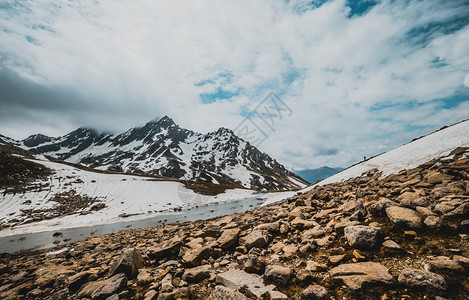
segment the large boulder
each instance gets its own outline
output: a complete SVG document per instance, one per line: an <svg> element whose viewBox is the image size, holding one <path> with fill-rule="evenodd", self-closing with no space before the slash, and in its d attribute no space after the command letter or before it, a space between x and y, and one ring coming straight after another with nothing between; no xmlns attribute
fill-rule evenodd
<svg viewBox="0 0 469 300"><path fill-rule="evenodd" d="M232 229L230 229L224 230L220 237L217 240L218 245L223 249L227 249L235 245L238 240L240 230L236 228Z"/></svg>
<svg viewBox="0 0 469 300"><path fill-rule="evenodd" d="M377 243L378 239L379 229L375 227L369 226L359 225L354 226L348 226L344 228L344 235L349 245L353 247L364 249L369 249L375 247Z"/></svg>
<svg viewBox="0 0 469 300"><path fill-rule="evenodd" d="M386 209L386 213L388 217L394 224L405 227L415 229L421 228L422 222L420 215L414 210L407 208L396 206L391 206Z"/></svg>
<svg viewBox="0 0 469 300"><path fill-rule="evenodd" d="M342 282L350 288L354 290L361 289L364 284L391 284L394 280L392 275L391 275L386 267L378 263L372 262L359 262L361 263L344 264L336 267L329 271L331 278Z"/></svg>
<svg viewBox="0 0 469 300"><path fill-rule="evenodd" d="M143 259L139 251L134 248L129 249L124 249L119 257L110 268L109 275L111 276L115 274L121 273L125 273L128 278L134 278L138 275L138 270L143 267Z"/></svg>
<svg viewBox="0 0 469 300"><path fill-rule="evenodd" d="M83 286L78 294L78 298L104 299L108 297L121 290L127 286L127 279L124 273L119 274L115 275L108 279L97 281L93 281L88 283Z"/></svg>

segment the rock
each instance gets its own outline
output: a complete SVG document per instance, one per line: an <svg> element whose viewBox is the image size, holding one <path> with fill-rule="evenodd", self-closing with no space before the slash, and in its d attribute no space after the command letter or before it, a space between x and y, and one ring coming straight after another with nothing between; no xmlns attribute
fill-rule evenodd
<svg viewBox="0 0 469 300"><path fill-rule="evenodd" d="M157 293L156 291L152 289L145 293L144 298L144 300L156 300L157 298Z"/></svg>
<svg viewBox="0 0 469 300"><path fill-rule="evenodd" d="M124 249L120 256L114 264L110 267L109 276L120 273L124 273L130 278L134 278L137 276L138 270L143 267L143 259L140 253L134 248L130 249Z"/></svg>
<svg viewBox="0 0 469 300"><path fill-rule="evenodd" d="M160 286L160 292L165 293L169 293L173 291L174 289L174 287L172 283L172 275L169 273L167 273L163 278L161 281Z"/></svg>
<svg viewBox="0 0 469 300"><path fill-rule="evenodd" d="M227 249L234 246L235 244L238 240L240 230L236 228L232 229L228 229L223 231L221 235L217 240L218 245L223 249Z"/></svg>
<svg viewBox="0 0 469 300"><path fill-rule="evenodd" d="M441 227L442 223L441 217L440 219L439 217L432 215L428 216L427 216L424 221L424 224L431 229L438 229Z"/></svg>
<svg viewBox="0 0 469 300"><path fill-rule="evenodd" d="M246 247L246 248L250 249L254 247L259 248L263 248L268 245L269 240L265 231L257 230L253 230L251 233L239 239L239 244Z"/></svg>
<svg viewBox="0 0 469 300"><path fill-rule="evenodd" d="M277 284L278 285L286 285L288 284L293 273L293 271L291 268L278 265L270 265L266 267L266 268L264 276L266 279Z"/></svg>
<svg viewBox="0 0 469 300"><path fill-rule="evenodd" d="M359 225L354 226L348 226L344 228L344 235L347 241L350 246L362 249L368 249L373 248L376 246L378 238L379 229L375 227Z"/></svg>
<svg viewBox="0 0 469 300"><path fill-rule="evenodd" d="M209 271L210 265L204 265L202 266L201 266L189 269L186 269L183 274L182 279L189 283L197 283L206 279L210 277L210 273Z"/></svg>
<svg viewBox="0 0 469 300"><path fill-rule="evenodd" d="M264 284L261 276L254 274L250 274L240 270L230 270L223 273L218 274L216 278L216 282L225 286L226 287L236 290L242 288L243 292L249 297L254 297L261 298L270 291L275 289L274 285L266 285Z"/></svg>
<svg viewBox="0 0 469 300"><path fill-rule="evenodd" d="M384 198L371 205L367 208L370 213L374 216L376 217L380 217L385 215L385 211L387 207L391 206L394 203L388 199Z"/></svg>
<svg viewBox="0 0 469 300"><path fill-rule="evenodd" d="M387 240L382 243L383 248L384 247L392 250L400 250L401 248L401 246L399 244L392 240Z"/></svg>
<svg viewBox="0 0 469 300"><path fill-rule="evenodd" d="M226 287L221 285L217 285L208 298L208 300L248 300L248 298L241 293L231 288Z"/></svg>
<svg viewBox="0 0 469 300"><path fill-rule="evenodd" d="M74 293L79 290L82 286L84 284L88 281L88 279L92 273L93 272L85 271L84 272L80 272L68 278L68 287L71 292Z"/></svg>
<svg viewBox="0 0 469 300"><path fill-rule="evenodd" d="M144 269L140 269L139 272L139 274L137 276L137 281L138 285L145 285L149 284L154 281L154 278L149 271L149 270Z"/></svg>
<svg viewBox="0 0 469 300"><path fill-rule="evenodd" d="M341 254L337 255L333 255L329 256L329 261L330 261L332 265L336 265L340 262L345 258L345 254Z"/></svg>
<svg viewBox="0 0 469 300"><path fill-rule="evenodd" d="M167 293L163 292L158 295L157 300L169 300L178 299L176 300L190 299L189 296L189 288L185 287L177 289L176 289L172 292Z"/></svg>
<svg viewBox="0 0 469 300"><path fill-rule="evenodd" d="M253 230L268 231L266 232L274 233L279 232L280 227L280 223L278 222L273 222L271 223L265 223L255 226Z"/></svg>
<svg viewBox="0 0 469 300"><path fill-rule="evenodd" d="M85 298L100 299L105 298L121 290L127 286L127 279L124 273L121 273L104 280L90 282L84 285L78 294L78 298Z"/></svg>
<svg viewBox="0 0 469 300"><path fill-rule="evenodd" d="M454 261L456 261L464 267L467 268L469 268L469 258L462 256L458 255L454 255L453 258Z"/></svg>
<svg viewBox="0 0 469 300"><path fill-rule="evenodd" d="M200 265L201 261L210 257L212 252L211 248L207 246L200 246L197 248L186 251L182 259L183 262L192 266L196 266Z"/></svg>
<svg viewBox="0 0 469 300"><path fill-rule="evenodd" d="M427 288L429 287L441 290L446 290L446 282L442 276L428 271L411 268L406 268L406 269L399 271L398 282L407 286L412 287L420 288L424 287Z"/></svg>
<svg viewBox="0 0 469 300"><path fill-rule="evenodd" d="M425 270L432 272L447 272L464 273L464 269L458 262L454 260L444 259L438 259L428 262L425 266Z"/></svg>
<svg viewBox="0 0 469 300"><path fill-rule="evenodd" d="M395 206L391 206L386 209L386 213L389 219L394 223L398 225L410 228L417 229L421 227L421 218L419 214L415 211L411 209Z"/></svg>
<svg viewBox="0 0 469 300"><path fill-rule="evenodd" d="M312 272L319 272L327 270L327 265L320 263L319 263L315 261L307 261L307 265L305 269Z"/></svg>
<svg viewBox="0 0 469 300"><path fill-rule="evenodd" d="M153 259L160 260L164 258L165 259L172 259L177 257L179 253L180 249L182 245L182 240L180 239L172 239L168 244L161 247L149 247L148 250L148 256Z"/></svg>
<svg viewBox="0 0 469 300"><path fill-rule="evenodd" d="M258 274L260 275L264 273L265 269L266 263L263 257L260 258L256 255L249 255L248 259L246 261L243 265L243 270L249 273L253 273Z"/></svg>
<svg viewBox="0 0 469 300"><path fill-rule="evenodd" d="M314 227L317 224L311 221L305 220L300 217L296 217L293 221L290 222L290 224L293 228L297 228L306 229Z"/></svg>
<svg viewBox="0 0 469 300"><path fill-rule="evenodd" d="M268 299L273 300L287 300L290 298L284 294L278 291L269 291L268 295Z"/></svg>
<svg viewBox="0 0 469 300"><path fill-rule="evenodd" d="M341 281L350 288L354 290L360 289L364 284L373 283L389 284L393 282L393 278L386 267L378 263L372 262L361 262L357 263L347 264L340 265L336 267L329 271L329 276L330 275L332 279Z"/></svg>
<svg viewBox="0 0 469 300"><path fill-rule="evenodd" d="M105 299L106 300L118 300L120 299L119 295L115 294L114 294L110 296Z"/></svg>
<svg viewBox="0 0 469 300"><path fill-rule="evenodd" d="M320 285L316 284L313 284L309 286L304 290L303 291L301 295L301 299L307 300L324 299L328 296L328 290L324 287Z"/></svg>

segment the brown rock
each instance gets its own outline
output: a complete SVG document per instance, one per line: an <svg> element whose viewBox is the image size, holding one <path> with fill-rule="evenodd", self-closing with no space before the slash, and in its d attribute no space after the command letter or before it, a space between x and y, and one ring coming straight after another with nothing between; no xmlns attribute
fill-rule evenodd
<svg viewBox="0 0 469 300"><path fill-rule="evenodd" d="M378 263L372 262L360 262L358 263L346 264L340 265L336 267L329 271L331 278L335 280L339 280L349 287L354 290L360 289L364 283L375 283L388 284L392 283L394 279L386 267Z"/></svg>
<svg viewBox="0 0 469 300"><path fill-rule="evenodd" d="M386 209L386 213L389 219L394 223L401 226L416 229L421 227L421 218L419 214L415 211L411 209L395 206L391 206Z"/></svg>
<svg viewBox="0 0 469 300"><path fill-rule="evenodd" d="M111 276L115 274L121 273L125 273L129 278L136 278L138 271L143 265L143 259L140 253L134 248L130 249L124 249L120 256L114 264L110 268L109 275Z"/></svg>

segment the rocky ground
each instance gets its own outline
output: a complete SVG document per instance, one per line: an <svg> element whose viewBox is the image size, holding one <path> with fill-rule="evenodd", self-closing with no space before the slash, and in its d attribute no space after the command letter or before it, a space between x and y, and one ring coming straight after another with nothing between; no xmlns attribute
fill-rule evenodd
<svg viewBox="0 0 469 300"><path fill-rule="evenodd" d="M51 252L41 251L33 253L0 254L0 299L263 299L469 299L469 154L465 148L457 148L451 155L431 161L419 167L382 178L380 173L372 170L358 178L313 189L273 205L242 213L209 220L122 231L114 234L92 238L55 249Z"/></svg>

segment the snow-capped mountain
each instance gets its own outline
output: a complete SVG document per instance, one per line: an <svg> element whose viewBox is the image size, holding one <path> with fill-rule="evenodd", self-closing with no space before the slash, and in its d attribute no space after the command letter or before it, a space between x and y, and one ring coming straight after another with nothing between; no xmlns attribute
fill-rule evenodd
<svg viewBox="0 0 469 300"><path fill-rule="evenodd" d="M197 133L180 127L170 118L166 116L159 120L149 122L142 127L133 128L121 134L113 134L99 133L94 130L86 128L80 128L62 137L54 138L39 134L31 136L21 141L4 140L36 153L47 155L70 162L85 164L97 169L151 174L187 180L193 180L236 185L261 190L275 190L292 189L304 187L307 183L296 175L286 169L274 159L238 137L229 129L221 128L216 131L205 134Z"/></svg>

